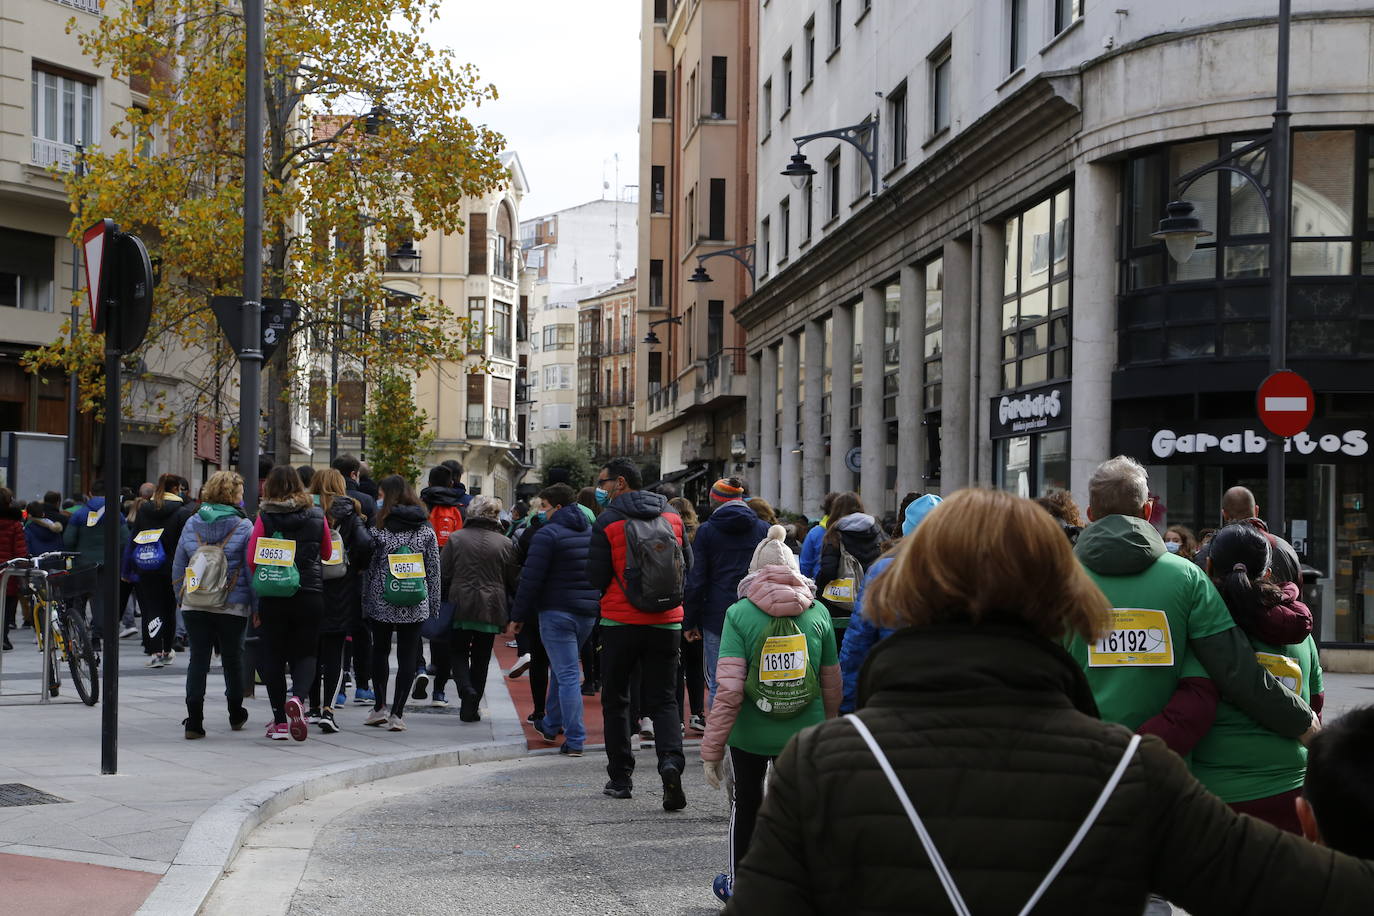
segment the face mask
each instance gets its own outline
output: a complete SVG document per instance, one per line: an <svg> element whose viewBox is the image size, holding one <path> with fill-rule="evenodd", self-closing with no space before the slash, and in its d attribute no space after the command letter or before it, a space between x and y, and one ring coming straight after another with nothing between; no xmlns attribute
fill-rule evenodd
<svg viewBox="0 0 1374 916"><path fill-rule="evenodd" d="M1171 542L1165 542L1164 545L1167 551L1173 554L1179 553L1182 545L1178 542Z"/></svg>
<svg viewBox="0 0 1374 916"><path fill-rule="evenodd" d="M535 517L538 521L542 523L546 521L546 510L541 510L536 513Z"/></svg>
<svg viewBox="0 0 1374 916"><path fill-rule="evenodd" d="M595 492L596 500L599 506L603 507L607 506L610 500L610 495L605 489L597 488Z"/></svg>

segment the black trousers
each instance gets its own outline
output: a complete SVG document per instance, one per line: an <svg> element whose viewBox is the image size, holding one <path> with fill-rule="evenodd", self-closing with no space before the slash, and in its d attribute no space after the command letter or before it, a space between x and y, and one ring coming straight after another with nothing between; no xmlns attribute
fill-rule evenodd
<svg viewBox="0 0 1374 916"><path fill-rule="evenodd" d="M371 683L372 661L372 633L361 613L361 594L354 597L354 605L350 612L348 651L352 664L351 669L354 676L355 689L368 689Z"/></svg>
<svg viewBox="0 0 1374 916"><path fill-rule="evenodd" d="M452 642L450 633L445 633L429 640L433 673L433 682L430 689L434 692L444 692L447 683L452 677Z"/></svg>
<svg viewBox="0 0 1374 916"><path fill-rule="evenodd" d="M653 720L659 773L669 766L682 771L685 765L682 743L681 713L675 697L681 631L645 626L602 626L602 691L603 722L610 780L618 786L631 787L635 762L631 742L632 729L638 729L629 716L630 690L636 664L641 667L640 714Z"/></svg>
<svg viewBox="0 0 1374 916"><path fill-rule="evenodd" d="M318 675L311 685L309 697L309 706L312 711L333 707L336 695L341 687L344 646L346 634L342 632L320 633L318 640Z"/></svg>
<svg viewBox="0 0 1374 916"><path fill-rule="evenodd" d="M176 600L170 576L165 576L154 573L140 573L139 580L133 585L141 612L144 651L146 655L171 652L176 630Z"/></svg>
<svg viewBox="0 0 1374 916"><path fill-rule="evenodd" d="M286 723L285 704L287 698L286 669L290 667L293 695L306 698L317 673L318 634L322 612L322 593L301 591L288 598L259 598L261 667L260 674L266 687L276 723Z"/></svg>
<svg viewBox="0 0 1374 916"><path fill-rule="evenodd" d="M372 679L376 697L374 709L380 710L385 706L387 685L390 679L390 655L393 633L396 637L397 659L397 676L390 714L399 717L403 716L405 704L416 674L421 643L420 623L389 623L369 619L372 639Z"/></svg>
<svg viewBox="0 0 1374 916"><path fill-rule="evenodd" d="M244 696L244 636L248 619L241 616L188 609L182 613L186 623L189 654L186 682L186 697L189 703L203 704L213 649L217 644L221 655L223 678L228 709L232 711L242 708Z"/></svg>
<svg viewBox="0 0 1374 916"><path fill-rule="evenodd" d="M704 666L704 643L701 639L694 641L683 640L680 655L680 672L676 696L679 710L684 711L684 684L686 703L690 705L692 715L704 715L704 697L706 685Z"/></svg>
<svg viewBox="0 0 1374 916"><path fill-rule="evenodd" d="M549 660L539 632L537 614L526 622L517 636L518 650L521 654L531 654L531 665L526 673L532 697L536 719L542 718L544 714L549 682ZM485 676L481 683L485 684Z"/></svg>
<svg viewBox="0 0 1374 916"><path fill-rule="evenodd" d="M601 629L599 619L594 626L590 636L584 643L581 650L581 657L584 681L594 686L600 679L600 667L599 663L600 651L600 635Z"/></svg>
<svg viewBox="0 0 1374 916"><path fill-rule="evenodd" d="M730 746L729 751L734 772L734 796L732 800L730 820L730 831L731 877L733 881L737 868L748 850L763 799L768 766L774 758L755 754Z"/></svg>
<svg viewBox="0 0 1374 916"><path fill-rule="evenodd" d="M452 651L452 676L460 695L469 689L475 692L477 699L481 699L484 694L496 634L456 628L449 636ZM537 705L541 710L544 705L542 699ZM547 672L544 679L547 684Z"/></svg>

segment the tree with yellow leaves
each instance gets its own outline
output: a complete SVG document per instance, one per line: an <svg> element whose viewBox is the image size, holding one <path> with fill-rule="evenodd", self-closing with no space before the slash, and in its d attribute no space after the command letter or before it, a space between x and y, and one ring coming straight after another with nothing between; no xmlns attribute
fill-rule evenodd
<svg viewBox="0 0 1374 916"><path fill-rule="evenodd" d="M270 363L267 406L279 451L290 441L290 400L300 400L292 352L309 336L317 347L337 346L343 359L384 370L418 370L439 360L466 360L468 320L439 302L423 302L425 322L403 321L404 333L356 334L365 310L386 316L388 295L381 281L387 249L430 231L462 231L462 202L497 189L508 177L499 159L503 137L463 114L497 95L472 66L425 41L425 27L438 16L439 0L270 0L266 14L266 130L264 153L264 296L294 299L303 306L299 320ZM103 216L142 236L159 264L160 279L145 350L193 354L179 362L180 395L147 398L130 409L160 415L167 433L196 414L233 415L220 399L234 362L207 302L212 295L236 295L242 278L244 18L235 0L134 0L126 4L107 3L105 18L78 36L86 55L147 98L84 155L84 173L66 178L73 209L72 237ZM32 354L30 367L57 366L80 373L84 410L99 400L99 351L87 328Z"/></svg>

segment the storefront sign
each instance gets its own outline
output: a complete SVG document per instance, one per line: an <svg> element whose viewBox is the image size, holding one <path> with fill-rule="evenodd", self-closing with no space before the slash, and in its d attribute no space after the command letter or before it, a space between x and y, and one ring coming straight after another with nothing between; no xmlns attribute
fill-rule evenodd
<svg viewBox="0 0 1374 916"><path fill-rule="evenodd" d="M1200 423L1153 429L1125 429L1117 432L1115 450L1148 461L1200 461L1206 463L1235 463L1261 460L1270 444L1263 431L1238 421L1234 424ZM1363 457L1369 453L1369 434L1366 429L1328 423L1317 425L1285 441L1285 453L1292 458L1320 461L1337 461Z"/></svg>
<svg viewBox="0 0 1374 916"><path fill-rule="evenodd" d="M990 437L996 439L1069 428L1071 422L1070 397L1070 384L1062 383L1028 390L992 399L990 415Z"/></svg>

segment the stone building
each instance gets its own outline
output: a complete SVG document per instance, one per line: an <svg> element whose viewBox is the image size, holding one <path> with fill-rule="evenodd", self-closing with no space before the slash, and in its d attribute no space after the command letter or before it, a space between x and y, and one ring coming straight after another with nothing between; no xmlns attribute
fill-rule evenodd
<svg viewBox="0 0 1374 916"><path fill-rule="evenodd" d="M655 451L657 441L637 435L634 430L634 409L638 340L636 336L637 278L633 277L599 294L580 300L578 314L577 439L595 444L598 456L607 458L621 455L642 456Z"/></svg>

